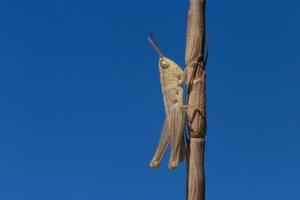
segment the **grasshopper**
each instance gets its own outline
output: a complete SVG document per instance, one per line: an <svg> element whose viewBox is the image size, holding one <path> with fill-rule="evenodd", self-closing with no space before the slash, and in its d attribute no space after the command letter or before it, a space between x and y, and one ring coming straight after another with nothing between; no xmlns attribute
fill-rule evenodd
<svg viewBox="0 0 300 200"><path fill-rule="evenodd" d="M185 154L184 136L183 129L184 131L185 115L184 97L183 90L183 86L185 82L186 71L187 67L183 70L173 61L163 55L151 32L149 32L148 39L158 54L159 56L159 67L161 87L162 91L166 117L161 133L160 140L155 153L150 163L150 168L155 168L159 167L160 163L169 143L171 143L171 152L168 165L169 169L175 169L180 161L183 161Z"/></svg>

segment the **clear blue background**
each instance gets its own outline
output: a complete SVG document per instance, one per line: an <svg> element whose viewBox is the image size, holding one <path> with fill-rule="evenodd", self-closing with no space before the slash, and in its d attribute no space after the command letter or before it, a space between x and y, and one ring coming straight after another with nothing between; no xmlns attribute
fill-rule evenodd
<svg viewBox="0 0 300 200"><path fill-rule="evenodd" d="M157 56L146 39L147 29L153 31L164 53L183 66L188 1L156 0L109 1L97 0L82 1L76 0L53 0L49 1L27 0L0 1L0 200L121 200L185 199L185 166L181 165L175 172L167 170L167 158L159 170L152 170L147 166L156 147L164 117L164 113L157 64ZM207 1L207 26L209 38L209 59L207 69L208 128L206 157L207 199L256 200L298 200L300 196L300 129L299 125L300 113L300 56L300 22L299 1L261 0L244 1L236 0Z"/></svg>

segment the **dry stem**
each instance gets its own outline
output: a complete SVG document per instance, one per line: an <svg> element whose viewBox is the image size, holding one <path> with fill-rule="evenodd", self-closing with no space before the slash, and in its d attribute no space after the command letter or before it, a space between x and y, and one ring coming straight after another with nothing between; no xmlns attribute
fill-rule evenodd
<svg viewBox="0 0 300 200"><path fill-rule="evenodd" d="M187 183L187 200L205 200L205 185L204 162L204 154L205 142L204 140L206 132L206 77L204 57L205 49L205 10L206 0L190 0L190 6L188 16L188 21L186 47L185 60L187 67L195 58L199 61L187 72L188 94L188 119L189 137L190 135L187 159L187 168L188 172Z"/></svg>

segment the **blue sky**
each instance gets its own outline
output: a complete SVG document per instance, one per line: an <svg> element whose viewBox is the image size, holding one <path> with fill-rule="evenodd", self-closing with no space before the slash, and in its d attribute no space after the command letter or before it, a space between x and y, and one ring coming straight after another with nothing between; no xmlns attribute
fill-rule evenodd
<svg viewBox="0 0 300 200"><path fill-rule="evenodd" d="M167 170L167 156L159 170L151 170L148 165L156 146L164 116L157 64L157 56L146 40L147 31L151 29L156 36L163 52L182 66L184 62L186 19L188 1L155 0L105 1L54 0L50 1L24 0L11 0L0 2L0 196L0 200L98 200L141 199L145 200L162 199L184 199L185 187L185 166L181 165L175 172ZM300 171L299 125L300 113L300 78L299 1L259 0L245 1L231 0L207 1L207 27L209 38L209 59L207 69L207 97L208 127L206 156L207 200L219 199L244 200L252 199L299 200Z"/></svg>

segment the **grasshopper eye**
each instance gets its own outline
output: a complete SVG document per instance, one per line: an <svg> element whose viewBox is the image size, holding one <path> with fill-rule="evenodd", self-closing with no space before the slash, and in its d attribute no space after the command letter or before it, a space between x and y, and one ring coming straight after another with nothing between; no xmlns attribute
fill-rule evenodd
<svg viewBox="0 0 300 200"><path fill-rule="evenodd" d="M169 63L164 60L162 60L161 59L160 64L162 68L167 68L169 65Z"/></svg>

